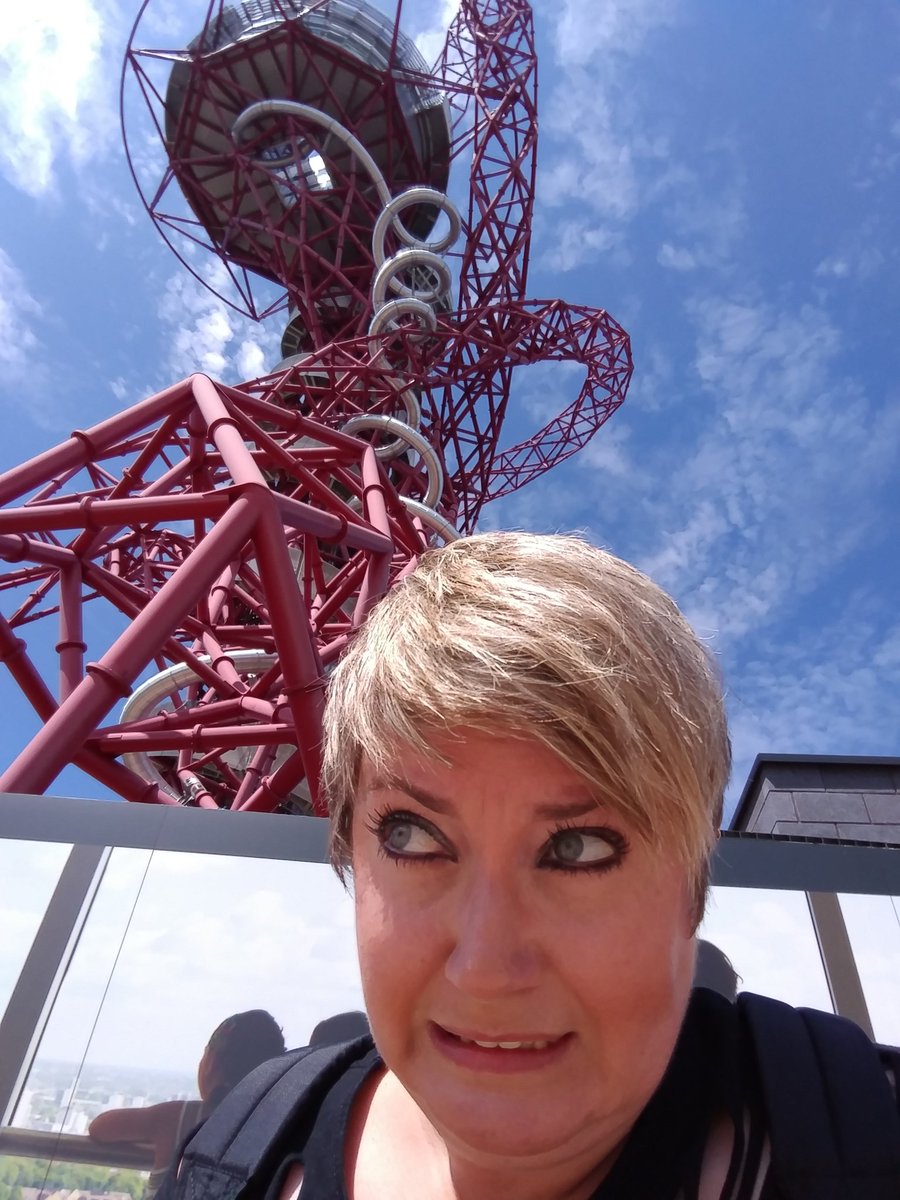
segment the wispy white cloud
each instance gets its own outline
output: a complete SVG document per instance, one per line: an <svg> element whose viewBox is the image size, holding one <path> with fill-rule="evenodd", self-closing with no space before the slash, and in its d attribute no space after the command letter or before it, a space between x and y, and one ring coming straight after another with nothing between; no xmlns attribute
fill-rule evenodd
<svg viewBox="0 0 900 1200"><path fill-rule="evenodd" d="M679 20L682 5L679 0L606 0L600 5L594 0L565 0L559 7L555 38L557 51L562 59L574 65L585 65L596 56L605 56L618 52L637 54L648 35Z"/></svg>
<svg viewBox="0 0 900 1200"><path fill-rule="evenodd" d="M120 376L110 381L109 386L110 390L115 398L124 406L127 402L130 392L129 386L127 380Z"/></svg>
<svg viewBox="0 0 900 1200"><path fill-rule="evenodd" d="M658 264L680 272L728 265L746 225L743 197L744 182L734 139L726 129L706 134L702 144L686 144L683 130L652 89L635 87L635 77L643 71L653 72L661 36L693 17L683 0L614 0L598 5L592 0L567 0L552 10L542 4L544 20L552 20L555 55L563 75L542 102L544 140L539 177L539 197L543 205L564 209L561 225L568 242L560 257L563 270L575 265L579 242L587 262L612 249L615 265L627 265L629 246L623 235L641 215L653 209L665 234L658 251ZM587 241L586 232L593 232L597 244Z"/></svg>
<svg viewBox="0 0 900 1200"><path fill-rule="evenodd" d="M692 251L682 246L675 246L669 242L665 242L660 246L657 256L657 261L661 266L678 271L692 271L699 265L697 255Z"/></svg>
<svg viewBox="0 0 900 1200"><path fill-rule="evenodd" d="M789 599L812 589L869 534L879 515L872 491L890 475L900 444L900 413L877 397L867 397L853 379L841 377L838 367L841 344L838 331L824 311L808 305L793 311L735 299L709 298L690 305L697 330L695 368L709 405L697 438L657 451L669 464L664 495L656 496L661 531L641 561L650 573L681 596L699 622L738 637L771 621ZM682 457L674 470L673 455Z"/></svg>
<svg viewBox="0 0 900 1200"><path fill-rule="evenodd" d="M663 350L648 350L649 369L638 374L635 391L626 405L568 467L506 500L485 515L491 521L546 529L584 522L595 539L605 543L614 531L614 550L629 557L675 594L696 628L732 660L768 630L803 619L804 606L821 593L846 561L884 531L883 499L900 457L900 407L882 394L867 395L858 380L842 371L844 348L840 332L826 310L812 305L778 305L752 297L725 294L693 300L687 307L693 331L693 380L684 377ZM893 641L878 651L883 657L897 652ZM651 436L662 420L665 436Z"/></svg>
<svg viewBox="0 0 900 1200"><path fill-rule="evenodd" d="M559 472L543 476L526 487L486 506L480 514L477 532L512 529L545 532L585 532L585 522L580 510L576 512L568 479ZM602 536L595 536L592 540L601 544Z"/></svg>
<svg viewBox="0 0 900 1200"><path fill-rule="evenodd" d="M568 72L565 85L553 90L543 108L542 127L552 140L550 153L541 158L540 194L545 203L554 206L574 201L605 221L628 221L637 212L642 200L643 176L649 167L661 169L669 156L670 146L662 136L651 137L634 110L634 103L619 96L612 72L600 89L595 72L573 65ZM575 112L590 112L590 120L572 121Z"/></svg>
<svg viewBox="0 0 900 1200"><path fill-rule="evenodd" d="M57 432L71 421L72 412L64 387L60 386L60 363L54 352L52 336L48 343L44 330L58 332L61 323L58 314L43 300L33 294L23 273L0 246L0 375L8 406L15 402L18 417L42 429Z"/></svg>
<svg viewBox="0 0 900 1200"><path fill-rule="evenodd" d="M715 268L730 265L735 248L746 229L747 221L740 181L740 167L734 161L723 168L714 165L715 155L705 162L706 174L702 177L684 175L672 191L674 196L669 206L669 219L674 238L662 244L656 258L661 266L681 271L694 270L700 267Z"/></svg>
<svg viewBox="0 0 900 1200"><path fill-rule="evenodd" d="M900 672L900 623L882 639L881 644L874 649L872 656L872 662L877 668L895 670Z"/></svg>
<svg viewBox="0 0 900 1200"><path fill-rule="evenodd" d="M41 369L38 357L42 346L37 331L43 314L42 307L30 292L23 275L6 252L0 247L0 366L7 381L14 384L21 383Z"/></svg>
<svg viewBox="0 0 900 1200"><path fill-rule="evenodd" d="M670 142L660 129L652 129L641 109L641 101L628 82L628 75L651 35L679 21L682 7L679 0L615 0L599 5L591 0L566 0L558 6L540 5L542 19L553 22L554 57L564 69L563 78L542 102L542 128L551 141L551 154L543 153L541 169L541 196L545 203L561 205L573 200L607 221L628 221L640 207L647 187L672 170Z"/></svg>
<svg viewBox="0 0 900 1200"><path fill-rule="evenodd" d="M607 478L614 477L635 479L640 471L630 447L631 429L627 424L620 422L611 424L589 442L580 457L580 464L584 467L599 471Z"/></svg>
<svg viewBox="0 0 900 1200"><path fill-rule="evenodd" d="M59 167L64 161L79 169L105 154L117 139L116 100L117 63L122 17L110 0L47 0L39 5L13 4L6 6L0 26L0 168L13 185L36 197L56 191Z"/></svg>
<svg viewBox="0 0 900 1200"><path fill-rule="evenodd" d="M235 382L256 377L275 367L280 359L280 332L278 316L264 324L255 323L232 310L219 297L182 269L168 279L158 308L168 349L164 366L169 375L178 378L196 371L202 371L226 382ZM229 286L227 271L218 260L209 260L202 272L213 289L227 290Z"/></svg>
<svg viewBox="0 0 900 1200"><path fill-rule="evenodd" d="M708 564L713 549L730 530L730 524L726 515L713 497L706 496L698 499L676 529L662 531L661 543L656 550L642 557L641 565L651 576L674 591L686 572L695 572L699 564ZM706 580L700 579L700 587Z"/></svg>
<svg viewBox="0 0 900 1200"><path fill-rule="evenodd" d="M740 657L740 669L729 672L729 703L736 764L735 780L740 785L756 753L862 754L886 753L895 743L896 721L884 702L885 695L895 695L900 685L900 624L879 614L866 614L865 601L857 595L828 621L795 625L790 640L762 639Z"/></svg>
<svg viewBox="0 0 900 1200"><path fill-rule="evenodd" d="M413 36L416 45L426 62L431 65L439 58L443 51L447 29L459 10L461 0L441 0L439 11L435 13L435 5L431 3L426 6L412 4L406 12L405 31Z"/></svg>
<svg viewBox="0 0 900 1200"><path fill-rule="evenodd" d="M724 294L692 300L688 308L694 332L695 391L677 373L672 379L680 415L662 440L649 439L640 412L624 412L578 459L579 472L591 473L595 454L601 470L583 489L596 497L597 515L590 520L591 532L602 542L610 528L616 531L615 549L631 557L676 596L689 619L724 662L735 747L735 782L739 789L756 752L877 753L893 742L896 726L883 700L900 686L900 627L880 609L868 610L866 589L858 589L837 612L830 600L842 572L884 534L885 510L900 453L900 407L889 383L872 393L844 369L846 350L840 330L826 309L810 304L778 304L743 295ZM640 431L624 442L632 459L623 472L606 469L602 445L613 433Z"/></svg>
<svg viewBox="0 0 900 1200"><path fill-rule="evenodd" d="M135 41L137 47L153 46L157 47L162 46L181 48L187 45L199 32L199 27L204 15L204 8L199 8L192 12L190 8L177 0L155 0L142 15L141 23Z"/></svg>
<svg viewBox="0 0 900 1200"><path fill-rule="evenodd" d="M670 406L681 404L676 364L670 351L655 343L647 340L646 336L640 348L640 362L628 391L626 406L615 417L615 427L628 422L632 414L638 411L659 412Z"/></svg>
<svg viewBox="0 0 900 1200"><path fill-rule="evenodd" d="M870 114L870 131L861 148L855 179L856 187L868 192L894 176L900 168L900 120L898 116L900 85L895 85L894 94L878 104Z"/></svg>
<svg viewBox="0 0 900 1200"><path fill-rule="evenodd" d="M855 240L840 251L821 259L815 270L815 275L820 278L840 280L847 279L864 280L875 274L886 262L886 251L878 244L860 242Z"/></svg>
<svg viewBox="0 0 900 1200"><path fill-rule="evenodd" d="M584 217L570 217L553 210L549 219L542 220L535 230L535 244L541 248L539 264L550 271L567 272L586 266L601 256L612 256L623 266L625 257L621 250L622 234L608 225L591 221Z"/></svg>

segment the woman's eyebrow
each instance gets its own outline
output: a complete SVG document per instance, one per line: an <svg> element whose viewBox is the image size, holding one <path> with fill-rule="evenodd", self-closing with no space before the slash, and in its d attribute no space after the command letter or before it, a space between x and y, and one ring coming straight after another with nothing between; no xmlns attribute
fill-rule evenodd
<svg viewBox="0 0 900 1200"><path fill-rule="evenodd" d="M452 812L452 806L450 802L408 782L403 777L389 776L375 776L369 785L371 791L382 791L386 790L403 792L423 806L436 813L446 816Z"/></svg>
<svg viewBox="0 0 900 1200"><path fill-rule="evenodd" d="M455 807L451 802L407 781L400 776L375 776L368 787L374 791L386 790L403 792L427 809L441 815L450 815ZM535 817L542 820L571 820L599 811L602 807L595 797L579 794L571 799L538 806L534 811Z"/></svg>
<svg viewBox="0 0 900 1200"><path fill-rule="evenodd" d="M600 812L602 806L596 798L590 796L587 796L565 802L542 805L535 810L535 814L538 818L552 820L552 819L561 820L574 819L590 814Z"/></svg>

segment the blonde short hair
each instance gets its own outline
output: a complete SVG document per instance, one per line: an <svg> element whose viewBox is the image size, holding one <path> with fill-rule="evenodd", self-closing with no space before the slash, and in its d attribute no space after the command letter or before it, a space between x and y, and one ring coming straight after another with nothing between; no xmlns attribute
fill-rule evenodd
<svg viewBox="0 0 900 1200"><path fill-rule="evenodd" d="M473 535L422 555L418 567L378 604L333 673L325 715L323 785L332 818L332 860L340 873L349 862L352 812L362 755L380 770L397 742L426 751L441 734L469 729L537 739L588 780L601 802L621 815L638 837L681 858L703 901L709 861L721 818L724 789L730 772L730 748L719 675L710 656L669 596L636 568L574 536L506 533Z"/></svg>

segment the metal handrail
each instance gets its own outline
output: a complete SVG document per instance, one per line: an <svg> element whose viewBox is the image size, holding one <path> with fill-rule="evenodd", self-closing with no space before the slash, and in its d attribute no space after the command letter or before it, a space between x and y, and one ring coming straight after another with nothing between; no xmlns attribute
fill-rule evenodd
<svg viewBox="0 0 900 1200"><path fill-rule="evenodd" d="M7 1126L0 1128L0 1155L6 1154L15 1156L100 1165L149 1171L153 1168L154 1152L147 1146L122 1142L99 1142L87 1136L23 1129Z"/></svg>

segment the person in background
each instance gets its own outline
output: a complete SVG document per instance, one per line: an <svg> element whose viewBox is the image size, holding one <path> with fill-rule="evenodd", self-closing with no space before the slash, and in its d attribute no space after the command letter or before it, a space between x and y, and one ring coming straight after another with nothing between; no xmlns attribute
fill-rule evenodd
<svg viewBox="0 0 900 1200"><path fill-rule="evenodd" d="M693 987L704 987L716 992L732 1002L736 999L740 979L727 955L717 946L701 938L697 938L697 953Z"/></svg>
<svg viewBox="0 0 900 1200"><path fill-rule="evenodd" d="M90 1123L89 1136L97 1142L123 1142L150 1146L153 1151L154 1161L143 1200L152 1200L177 1150L189 1132L201 1123L239 1081L259 1064L284 1052L285 1044L281 1028L268 1011L258 1009L231 1015L215 1029L208 1042L198 1065L197 1082L200 1100L172 1100L141 1108L114 1109L101 1113Z"/></svg>
<svg viewBox="0 0 900 1200"><path fill-rule="evenodd" d="M309 1046L333 1045L369 1034L370 1030L367 1018L364 1012L356 1010L339 1013L318 1022L310 1035Z"/></svg>

